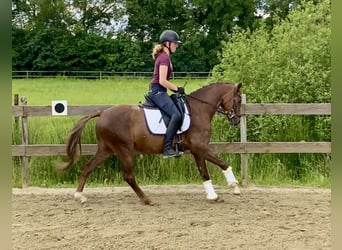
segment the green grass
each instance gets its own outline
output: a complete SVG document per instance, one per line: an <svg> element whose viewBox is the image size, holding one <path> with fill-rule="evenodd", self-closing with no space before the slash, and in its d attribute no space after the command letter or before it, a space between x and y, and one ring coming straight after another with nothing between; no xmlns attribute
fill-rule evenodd
<svg viewBox="0 0 342 250"><path fill-rule="evenodd" d="M146 79L123 79L123 78L103 80L90 80L78 79L59 78L45 79L12 79L12 94L19 94L20 97L25 96L28 101L28 105L50 105L52 100L67 100L69 105L114 104L136 104L140 101L144 100L144 95L147 93L150 80ZM209 83L209 81L201 79L197 80L175 80L172 82L182 87L187 81L187 84L185 88L187 93L189 93Z"/></svg>
<svg viewBox="0 0 342 250"><path fill-rule="evenodd" d="M69 105L126 104L136 104L143 100L148 89L149 79L121 79L99 80L87 80L60 78L53 79L21 79L12 81L12 93L27 97L28 105L50 105L52 100L67 100ZM330 155L324 154L250 154L248 164L249 182L264 185L304 185L330 187L330 172L331 162ZM142 185L153 184L173 184L202 183L201 179L192 155L185 155L178 159L164 159L158 155L139 155L135 159L137 182ZM80 161L63 174L57 173L54 168L54 162L66 160L65 157L30 157L30 184L35 186L52 187L59 186L63 187L76 186L83 167L91 156L81 156ZM73 125L80 117L74 116L66 117L29 117L28 127L30 144L63 144ZM252 133L247 137L267 141L270 131L278 131L273 138L279 141L283 141L287 138L297 140L299 131L313 132L309 125L301 124L300 119L293 119L295 124L289 124L288 129L283 131L284 123L277 122L276 118L272 118L273 128L254 122L250 122L248 128ZM120 164L116 158L112 157L93 172L86 183L90 186L127 185L123 179ZM212 123L213 127L211 141L240 141L239 128L228 125L226 118L222 116L215 116ZM182 86L187 82L185 89L189 93L209 83L209 80L187 80L173 80L176 85ZM220 157L233 167L236 177L240 180L240 156L236 154L220 154ZM82 134L82 143L96 143L94 131L95 119L87 124ZM13 186L21 187L21 161L19 157L13 157ZM208 167L211 178L215 184L226 185L225 180L219 168L208 162ZM13 118L12 144L21 144L21 135L20 124L17 128ZM254 123L258 126L253 128Z"/></svg>

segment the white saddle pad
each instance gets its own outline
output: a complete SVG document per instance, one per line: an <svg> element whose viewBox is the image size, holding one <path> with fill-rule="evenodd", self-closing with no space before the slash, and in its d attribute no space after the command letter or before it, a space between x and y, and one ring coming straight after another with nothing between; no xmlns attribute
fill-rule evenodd
<svg viewBox="0 0 342 250"><path fill-rule="evenodd" d="M147 126L149 130L152 134L160 134L158 135L166 134L166 130L167 128L161 114L160 110L158 109L143 108L146 122ZM177 134L180 134L188 130L190 126L190 114L189 114L187 106L185 104L185 110L184 119L181 127L177 132Z"/></svg>

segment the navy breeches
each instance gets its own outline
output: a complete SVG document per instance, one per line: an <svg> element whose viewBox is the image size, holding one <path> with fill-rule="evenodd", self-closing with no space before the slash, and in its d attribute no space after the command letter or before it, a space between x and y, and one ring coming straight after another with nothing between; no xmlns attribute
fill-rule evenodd
<svg viewBox="0 0 342 250"><path fill-rule="evenodd" d="M150 91L148 95L159 108L168 115L171 119L172 120L177 123L180 123L182 118L181 115L181 114L169 95L166 92L162 91Z"/></svg>

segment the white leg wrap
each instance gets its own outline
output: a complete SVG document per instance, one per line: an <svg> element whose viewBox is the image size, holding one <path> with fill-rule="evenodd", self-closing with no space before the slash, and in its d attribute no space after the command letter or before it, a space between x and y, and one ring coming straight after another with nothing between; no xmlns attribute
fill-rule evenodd
<svg viewBox="0 0 342 250"><path fill-rule="evenodd" d="M234 185L234 184L238 183L238 182L235 177L231 167L227 167L229 168L226 170L221 171L224 173L224 174L228 183L228 186Z"/></svg>
<svg viewBox="0 0 342 250"><path fill-rule="evenodd" d="M227 170L223 170L223 172L226 178L228 185L228 187L233 187L234 189L233 193L239 195L241 193L239 188L237 184L238 184L238 182L235 177L231 167L230 168L229 166Z"/></svg>
<svg viewBox="0 0 342 250"><path fill-rule="evenodd" d="M218 196L215 191L212 185L212 184L211 180L210 180L203 182L203 183L205 190L206 194L207 194L206 198L209 200L215 200L219 197Z"/></svg>
<svg viewBox="0 0 342 250"><path fill-rule="evenodd" d="M85 203L87 200L87 198L80 192L75 192L74 194L74 198L78 200L80 200L81 203Z"/></svg>

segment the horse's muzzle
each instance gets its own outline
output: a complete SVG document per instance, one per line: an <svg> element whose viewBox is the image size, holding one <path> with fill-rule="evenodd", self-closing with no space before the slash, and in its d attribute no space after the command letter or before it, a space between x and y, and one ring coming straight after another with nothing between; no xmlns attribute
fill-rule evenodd
<svg viewBox="0 0 342 250"><path fill-rule="evenodd" d="M227 116L228 120L230 123L230 124L235 126L240 124L240 117L242 116L238 115L235 115L235 114L231 116Z"/></svg>

